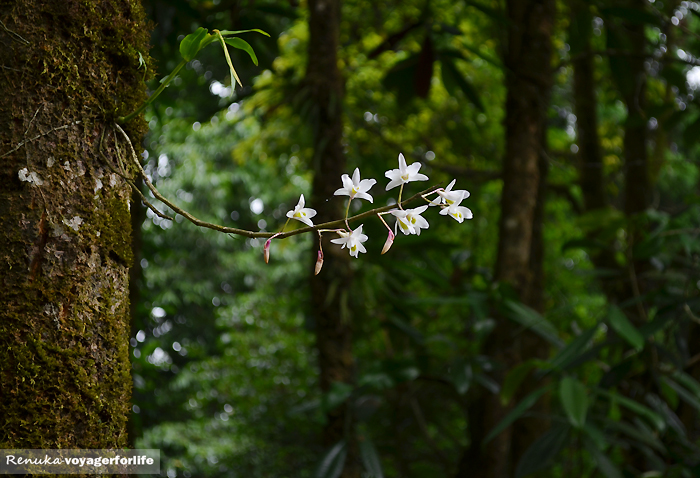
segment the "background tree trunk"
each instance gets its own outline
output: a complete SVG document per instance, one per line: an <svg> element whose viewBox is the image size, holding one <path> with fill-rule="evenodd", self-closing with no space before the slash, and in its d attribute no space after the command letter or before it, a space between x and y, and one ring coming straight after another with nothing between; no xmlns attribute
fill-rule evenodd
<svg viewBox="0 0 700 478"><path fill-rule="evenodd" d="M129 354L129 323L128 276L131 259L130 187L114 173L97 151L101 135L115 116L133 111L145 98L142 72L138 72L139 52L147 58L148 30L144 28L144 14L138 1L108 0L100 2L17 0L0 3L0 19L13 34L0 31L1 90L6 93L0 99L0 151L3 156L0 170L0 248L0 381L3 387L0 396L0 448L102 448L126 446L131 384ZM114 136L107 134L106 159L116 168ZM140 138L146 127L142 119L129 126L132 138Z"/></svg>
<svg viewBox="0 0 700 478"><path fill-rule="evenodd" d="M570 6L570 37L573 72L573 104L576 117L577 139L579 166L579 182L583 194L584 206L584 211L590 211L608 206L607 195L604 185L602 156L598 132L597 109L597 100L595 92L594 67L590 39L592 32L592 17L589 4L583 0L572 0Z"/></svg>
<svg viewBox="0 0 700 478"><path fill-rule="evenodd" d="M510 0L507 4L508 34L504 57L507 69L506 82L507 91L505 127L506 148L503 169L503 186L497 260L495 270L495 279L512 287L519 298L531 307L540 308L542 304L542 253L541 230L545 188L539 186L547 170L544 158L547 111L552 79L551 66L551 38L556 4L550 0ZM518 460L527 447L547 428L547 424L524 420L509 428L482 448L483 439L502 419L508 411L497 396L483 392L470 412L471 446L461 459L458 477L501 478L511 477ZM529 331L513 336L513 328L509 319L496 315L497 323L485 346L485 353L498 364L493 376L501 384L507 371L527 358L547 356L548 345ZM532 386L526 383L518 395L529 392Z"/></svg>
<svg viewBox="0 0 700 478"><path fill-rule="evenodd" d="M314 173L312 205L319 212L314 222L319 223L343 217L344 209L342 202L333 195L340 184L341 174L347 173L346 162L342 144L343 126L342 113L343 79L337 65L341 11L339 0L309 0L309 43L306 82L309 88L313 107L312 122L314 129ZM331 235L326 234L323 241L325 260L322 272L312 278L313 315L315 320L317 348L319 352L320 383L323 393L328 392L334 382L351 383L354 379L354 362L352 350L352 326L350 314L348 292L352 278L349 253L330 243ZM327 448L345 438L348 442L348 452L342 478L359 477L361 468L359 464L350 408L344 404L327 413L327 421L323 431L323 443ZM312 259L316 261L316 250Z"/></svg>

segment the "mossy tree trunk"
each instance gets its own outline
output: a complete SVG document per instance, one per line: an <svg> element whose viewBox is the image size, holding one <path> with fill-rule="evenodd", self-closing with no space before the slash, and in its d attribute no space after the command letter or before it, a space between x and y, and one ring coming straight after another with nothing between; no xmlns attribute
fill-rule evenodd
<svg viewBox="0 0 700 478"><path fill-rule="evenodd" d="M312 125L314 129L314 175L312 205L318 212L315 222L319 223L343 217L344 209L339 198L333 199L335 190L339 187L341 174L346 173L346 161L342 144L342 101L344 86L342 75L337 66L341 12L339 0L309 0L309 41L306 83L309 89L312 106ZM348 292L352 278L348 252L330 243L331 235L325 233L323 244L325 258L322 273L312 278L313 313L316 329L316 343L319 353L320 383L323 393L328 392L334 382L352 383L354 379L354 360L352 350L352 327L348 304ZM341 478L360 478L360 469L350 407L344 404L327 413L323 434L324 446L329 447L343 439L347 440L347 457Z"/></svg>
<svg viewBox="0 0 700 478"><path fill-rule="evenodd" d="M138 71L140 53L147 59L148 36L142 8L138 0L1 0L0 17L7 29L0 30L0 88L4 93L0 99L0 277L0 448L103 448L127 446L127 421L130 409L129 314L129 267L132 261L130 210L131 192L126 182L111 170L118 167L114 136L109 127L115 116L133 111L145 98L143 71ZM135 139L141 138L146 125L139 119L127 130ZM98 151L101 135L106 131L104 157Z"/></svg>

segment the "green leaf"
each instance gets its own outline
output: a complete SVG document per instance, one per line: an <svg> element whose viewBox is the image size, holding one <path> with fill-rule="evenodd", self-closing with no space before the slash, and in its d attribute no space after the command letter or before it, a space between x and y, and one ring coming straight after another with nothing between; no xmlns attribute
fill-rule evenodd
<svg viewBox="0 0 700 478"><path fill-rule="evenodd" d="M337 478L341 475L345 461L347 453L346 443L345 440L341 440L326 453L319 464L314 474L314 478Z"/></svg>
<svg viewBox="0 0 700 478"><path fill-rule="evenodd" d="M225 57L231 73L232 79L232 87L234 86L233 77L241 87L243 86L241 81L232 63L224 38L221 34L221 32L215 32L222 47Z"/></svg>
<svg viewBox="0 0 700 478"><path fill-rule="evenodd" d="M664 380L658 380L659 393L670 407L673 410L677 409L679 402L679 395L676 390L672 387Z"/></svg>
<svg viewBox="0 0 700 478"><path fill-rule="evenodd" d="M545 339L556 346L562 348L565 343L558 337L556 328L548 321L537 312L521 303L509 300L505 300L505 304L509 318L538 334Z"/></svg>
<svg viewBox="0 0 700 478"><path fill-rule="evenodd" d="M252 47L245 41L239 38L225 38L225 42L229 45L235 48L243 50L247 52L256 66L258 65L258 60Z"/></svg>
<svg viewBox="0 0 700 478"><path fill-rule="evenodd" d="M500 387L498 383L490 377L482 373L475 373L474 376L475 381L482 385L485 388L494 394L498 394L500 391Z"/></svg>
<svg viewBox="0 0 700 478"><path fill-rule="evenodd" d="M551 388L550 386L546 386L532 392L513 408L489 433L485 438L482 445L485 445L509 426L516 420L526 411L534 405L541 396Z"/></svg>
<svg viewBox="0 0 700 478"><path fill-rule="evenodd" d="M469 389L473 376L472 366L465 358L459 358L451 364L449 377L455 388L460 395L465 394Z"/></svg>
<svg viewBox="0 0 700 478"><path fill-rule="evenodd" d="M252 32L256 32L264 35L270 38L270 34L262 30L258 29L249 29L247 30L233 31L223 30L219 32L224 36L229 35L236 35L242 33Z"/></svg>
<svg viewBox="0 0 700 478"><path fill-rule="evenodd" d="M288 415L293 416L305 413L316 410L320 407L321 401L317 399L313 399L315 400L310 400L302 403L288 410Z"/></svg>
<svg viewBox="0 0 700 478"><path fill-rule="evenodd" d="M621 395L612 393L598 388L596 392L607 397L611 400L614 400L621 405L643 417L647 418L657 430L661 431L665 430L666 426L664 419L658 414L647 407L635 401Z"/></svg>
<svg viewBox="0 0 700 478"><path fill-rule="evenodd" d="M664 238L658 235L656 236L645 238L641 241L635 244L633 248L633 258L641 260L647 259L659 253L663 249Z"/></svg>
<svg viewBox="0 0 700 478"><path fill-rule="evenodd" d="M616 332L639 352L644 348L644 338L634 325L630 322L621 310L615 306L611 306L609 311L608 318L611 326Z"/></svg>
<svg viewBox="0 0 700 478"><path fill-rule="evenodd" d="M179 49L182 56L186 61L191 61L197 54L200 50L203 42L208 33L207 28L199 27L195 32L186 36L180 43Z"/></svg>
<svg viewBox="0 0 700 478"><path fill-rule="evenodd" d="M674 381L667 377L662 377L662 381L675 391L677 392L681 399L682 399L697 410L700 411L700 401L689 391Z"/></svg>
<svg viewBox="0 0 700 478"><path fill-rule="evenodd" d="M606 435L598 428L593 425L589 422L584 425L583 430L586 435L593 441L598 449L603 450L607 449L609 445Z"/></svg>
<svg viewBox="0 0 700 478"><path fill-rule="evenodd" d="M379 457L375 447L371 440L369 438L365 437L359 444L361 459L366 470L370 474L371 478L384 478L383 471Z"/></svg>
<svg viewBox="0 0 700 478"><path fill-rule="evenodd" d="M395 64L387 73L382 82L384 87L395 91L397 95L397 101L401 107L409 103L411 99L415 96L414 81L417 71L419 55L415 54Z"/></svg>
<svg viewBox="0 0 700 478"><path fill-rule="evenodd" d="M415 341L417 344L422 345L425 343L425 337L419 331L409 324L395 317L390 317L387 322L393 326L397 329L405 334Z"/></svg>
<svg viewBox="0 0 700 478"><path fill-rule="evenodd" d="M571 377L566 377L561 380L559 390L560 400L570 422L575 428L582 428L585 424L588 405L587 389L581 382Z"/></svg>
<svg viewBox="0 0 700 478"><path fill-rule="evenodd" d="M476 46L468 44L464 41L462 41L462 46L464 48L480 58L490 64L500 69L504 69L503 64L495 57L482 53L480 48Z"/></svg>
<svg viewBox="0 0 700 478"><path fill-rule="evenodd" d="M700 399L700 383L691 376L684 372L680 371L673 372L673 377L679 382L693 393L696 398Z"/></svg>
<svg viewBox="0 0 700 478"><path fill-rule="evenodd" d="M329 391L323 396L322 403L324 411L329 411L334 409L346 401L351 395L353 391L353 386L349 384L341 382L333 382Z"/></svg>
<svg viewBox="0 0 700 478"><path fill-rule="evenodd" d="M540 366L542 362L536 359L530 359L514 367L507 375L503 382L501 390L501 402L505 405L510 402L520 385L525 379L533 368Z"/></svg>
<svg viewBox="0 0 700 478"><path fill-rule="evenodd" d="M585 351L598 329L598 324L592 328L582 333L574 339L568 344L554 357L550 361L551 366L556 369L564 369Z"/></svg>
<svg viewBox="0 0 700 478"><path fill-rule="evenodd" d="M584 440L584 445L589 452L593 457L600 472L608 478L622 478L622 474L617 468L599 449L591 440Z"/></svg>
<svg viewBox="0 0 700 478"><path fill-rule="evenodd" d="M381 372L376 373L367 373L361 376L358 382L358 386L363 387L367 387L378 390L383 390L391 388L396 385L394 381L388 374Z"/></svg>
<svg viewBox="0 0 700 478"><path fill-rule="evenodd" d="M634 363L633 356L618 363L609 369L600 379L598 386L607 389L609 389L618 385L629 375L632 370Z"/></svg>
<svg viewBox="0 0 700 478"><path fill-rule="evenodd" d="M521 478L531 474L548 468L553 458L561 451L567 440L569 432L569 426L566 424L554 424L550 430L534 441L530 447L526 450L518 463L515 474L516 478Z"/></svg>
<svg viewBox="0 0 700 478"><path fill-rule="evenodd" d="M607 419L604 421L607 429L616 430L639 442L647 445L662 454L666 454L667 453L662 443L654 433L650 433L639 426L635 427L623 421L616 421ZM637 422L642 423L638 419Z"/></svg>
<svg viewBox="0 0 700 478"><path fill-rule="evenodd" d="M445 59L441 60L441 69L443 82L450 95L454 96L457 88L461 90L467 99L473 103L480 111L484 112L484 107L475 88L463 76L452 61Z"/></svg>
<svg viewBox="0 0 700 478"><path fill-rule="evenodd" d="M505 25L509 23L509 21L504 13L500 9L496 9L486 4L479 2L471 1L467 1L465 5L471 6L485 14L500 24Z"/></svg>

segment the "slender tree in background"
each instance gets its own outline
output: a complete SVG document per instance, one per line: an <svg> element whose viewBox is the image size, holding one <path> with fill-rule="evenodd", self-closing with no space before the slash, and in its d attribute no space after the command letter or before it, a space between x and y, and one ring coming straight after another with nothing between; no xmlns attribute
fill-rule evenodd
<svg viewBox="0 0 700 478"><path fill-rule="evenodd" d="M503 186L497 260L495 270L495 278L513 288L518 298L530 306L541 307L541 228L536 222L542 220L542 203L544 194L543 175L547 173L544 159L547 110L552 80L550 63L552 53L551 40L555 10L554 2L549 0L515 0L507 2L508 33L504 53L504 63L507 69L506 80L507 95L505 109L505 154L503 166ZM470 411L471 445L460 461L459 476L504 478L512 475L519 456L547 426L532 420L524 420L504 432L482 447L485 435L500 422L508 410L492 395L483 394ZM546 356L547 348L540 338L527 331L515 336L509 320L500 316L486 344L486 354L493 358L498 369L495 375L501 383L507 370L528 358Z"/></svg>
<svg viewBox="0 0 700 478"><path fill-rule="evenodd" d="M306 85L309 89L313 113L311 119L314 130L313 184L312 203L318 213L316 222L321 223L342 217L344 209L340 200L333 198L342 174L347 172L342 143L343 122L342 117L343 79L337 65L341 13L339 0L310 0L309 5L309 40ZM323 239L324 260L323 274L314 276L311 283L313 305L312 312L315 322L317 347L319 352L320 384L324 393L330 390L334 382L350 384L354 379L354 361L352 349L352 324L348 292L352 276L348 252L330 244L331 237L327 234ZM323 441L325 446L332 446L344 439L348 440L348 451L342 477L359 477L361 469L357 456L356 444L353 438L353 419L347 402L327 413L327 421L323 430ZM314 261L318 258L314 250Z"/></svg>
<svg viewBox="0 0 700 478"><path fill-rule="evenodd" d="M608 20L608 46L622 53L610 57L610 66L613 80L626 107L627 115L624 125L623 158L624 183L623 210L629 221L627 233L628 255L626 269L616 282L607 284L608 294L616 295L615 300L624 300L644 293L645 285L642 281L643 273L647 266L644 262L632 256L635 244L642 240L643 231L641 225L634 217L647 209L651 203L652 190L649 174L647 120L647 74L644 64L647 53L647 44L644 23L628 19L613 19ZM644 304L639 303L638 307L630 310L630 318L639 326L645 319ZM633 11L644 12L646 2L637 0L628 0L620 5Z"/></svg>
<svg viewBox="0 0 700 478"><path fill-rule="evenodd" d="M149 31L144 28L144 14L138 2L119 0L96 2L26 0L1 2L0 18L3 22L0 87L6 93L0 100L0 148L2 160L0 176L0 243L2 258L0 262L0 379L3 391L0 395L0 446L6 448L116 448L127 444L127 419L130 411L129 314L128 278L131 261L130 187L111 170L118 167L115 137L108 127L114 116L132 111L144 100L143 71L139 71L139 53L146 56ZM146 125L140 120L130 125L131 138L140 138ZM100 139L106 131L103 155L99 151Z"/></svg>
<svg viewBox="0 0 700 478"><path fill-rule="evenodd" d="M572 0L570 4L570 29L569 42L571 46L573 73L573 105L576 117L578 155L579 181L583 197L584 211L591 211L608 206L606 191L604 186L602 154L598 132L597 101L595 90L594 65L591 43L592 27L592 17L589 4L582 0Z"/></svg>

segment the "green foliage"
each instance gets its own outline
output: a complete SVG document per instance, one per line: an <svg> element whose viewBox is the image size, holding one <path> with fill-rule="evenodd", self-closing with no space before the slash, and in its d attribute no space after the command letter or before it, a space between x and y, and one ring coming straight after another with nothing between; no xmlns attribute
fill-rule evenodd
<svg viewBox="0 0 700 478"><path fill-rule="evenodd" d="M185 37L180 43L180 48L179 46L180 53L184 60L191 61L206 44L210 42L208 31L206 28L199 27L195 32Z"/></svg>
<svg viewBox="0 0 700 478"><path fill-rule="evenodd" d="M587 411L589 406L586 387L580 382L574 378L570 377L565 377L560 381L559 392L559 397L570 423L576 428L582 428L585 424Z"/></svg>
<svg viewBox="0 0 700 478"><path fill-rule="evenodd" d="M700 222L696 129L699 103L688 95L687 67L674 59L649 76L649 144L654 163L654 208L632 219L624 214L623 126L628 115L610 73L626 65L609 58L595 59L599 125L608 207L581 213L582 193L574 150L580 147L573 116L571 58L580 48L566 31L591 31L594 51L625 47L624 38L609 38L608 22L644 22L660 46L697 51L697 41L679 35L677 45L665 44L654 28L663 14L650 4L644 11L591 7L591 20L571 28L562 17L554 39L558 49L549 130L549 188L544 215L544 311L538 312L516 300L505 284L495 284L491 272L496 261L505 92L500 54L504 16L496 3L392 2L386 6L344 1L339 61L345 78L343 139L350 171L360 166L364 177L382 178L401 151L443 186L456 175L458 187L470 190L474 219L460 226L428 209L429 228L419 236L399 236L387 255L378 254L387 230L377 221L366 221L368 254L354 263L347 313L354 330L355 383L335 383L326 394L319 390L308 285L312 256L310 237L272 242L270 265L262 262L262 243L200 231L185 222L170 224L150 215L143 224L145 269L132 349L141 355L134 358L137 445L162 448L166 468L196 476L337 476L347 455L347 440L324 449L319 434L326 412L345 403L358 424L356 440L365 472L375 476L451 476L470 443L468 412L476 397L487 396L513 407L504 420L489 433L487 442L521 419L533 420L533 407L539 400L550 404L549 429L533 442L516 467L516 476L560 476L634 476L645 472L687 477L700 461L697 430L682 423L700 404L700 385L691 365L691 336L700 305L697 226ZM193 11L172 13L173 31L157 30L155 55L166 72L178 61L176 34L189 31L188 54L198 49L147 115L151 128L145 165L161 190L200 217L226 225L277 231L301 192L309 194L314 159L311 139L319 120L303 80L308 32L303 14L273 1L242 6L235 24L227 0L218 9L206 2L189 2ZM549 360L526 357L509 371L483 351L500 313L509 318L513 343L530 330L550 343ZM244 29L220 32L246 88L224 94L235 79L218 51L195 46L200 30L218 25ZM613 296L635 277L642 292ZM257 26L273 33L233 39ZM639 455L648 466L640 471L632 458ZM603 268L596 263L604 254L614 258ZM687 28L698 29L698 20L689 14ZM416 87L427 79L427 92Z"/></svg>
<svg viewBox="0 0 700 478"><path fill-rule="evenodd" d="M338 478L342 473L347 453L347 446L345 441L341 441L332 447L324 456L314 474L314 478Z"/></svg>
<svg viewBox="0 0 700 478"><path fill-rule="evenodd" d="M225 43L235 48L240 49L247 52L250 56L255 66L259 65L258 64L258 60L251 46L245 41L239 38L225 38Z"/></svg>
<svg viewBox="0 0 700 478"><path fill-rule="evenodd" d="M613 329L624 339L638 351L642 350L644 346L644 338L636 328L622 312L619 308L612 306L609 313L609 322Z"/></svg>

